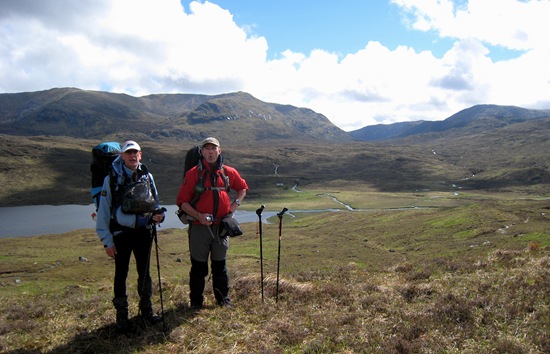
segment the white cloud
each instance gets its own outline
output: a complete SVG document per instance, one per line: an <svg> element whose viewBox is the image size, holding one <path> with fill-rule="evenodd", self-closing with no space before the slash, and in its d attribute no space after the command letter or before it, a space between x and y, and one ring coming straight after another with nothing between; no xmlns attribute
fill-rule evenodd
<svg viewBox="0 0 550 354"><path fill-rule="evenodd" d="M544 37L550 30L550 22L543 17L550 12L550 1L488 0L462 1L459 7L448 0L391 0L400 7L414 30L431 31L455 41L454 46L439 59L427 51L420 52L406 43L392 50L381 43L365 39L365 47L354 53L335 54L319 49L308 54L285 51L272 60L267 59L268 38L254 36L250 29L237 26L230 12L209 1L180 4L179 0L80 0L0 1L0 92L32 91L66 86L126 93L134 95L175 92L213 94L243 90L265 101L307 107L325 115L341 128L349 130L372 124L423 119L443 119L460 110L479 103L508 104L545 109L550 92L550 46ZM513 59L494 63L489 57L491 46L522 50L525 54Z"/></svg>
<svg viewBox="0 0 550 354"><path fill-rule="evenodd" d="M407 11L409 21L413 28L423 31L433 30L438 32L443 37L462 39L475 38L488 44L502 46L509 49L528 50L548 46L546 35L550 30L550 23L547 19L550 8L550 1L540 0L470 0L460 5L455 5L456 1L446 0L390 0Z"/></svg>
<svg viewBox="0 0 550 354"><path fill-rule="evenodd" d="M550 9L550 1L533 0L529 1L505 0L471 0L459 7L453 5L451 0L391 0L409 11L411 23L414 28L437 31L441 36L457 39L455 46L442 59L449 67L446 76L438 82L445 87L444 83L460 85L460 83L469 84L471 89L455 98L459 101L468 104L487 103L512 104L536 108L549 108L541 105L549 101L543 97L550 95L550 71L545 63L550 59L550 44L545 35L550 32L550 23L547 19ZM508 49L526 51L520 57L505 61L493 62L488 59L489 50L484 45L498 46Z"/></svg>

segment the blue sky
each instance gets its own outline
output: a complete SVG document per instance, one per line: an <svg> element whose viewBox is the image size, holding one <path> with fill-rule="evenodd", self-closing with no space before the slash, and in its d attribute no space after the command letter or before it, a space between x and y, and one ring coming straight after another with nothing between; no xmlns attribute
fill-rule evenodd
<svg viewBox="0 0 550 354"><path fill-rule="evenodd" d="M403 14L399 7L387 1L348 0L341 2L323 2L312 0L249 1L245 0L218 0L214 2L231 12L236 23L244 27L249 27L252 33L266 37L269 44L268 54L270 58L276 58L287 49L308 54L312 49L321 49L342 54L356 52L364 47L370 41L378 41L393 49L402 44L411 44L417 50L431 50L439 57L452 46L452 41L437 38L435 34L408 30L403 19Z"/></svg>
<svg viewBox="0 0 550 354"><path fill-rule="evenodd" d="M208 1L170 0L0 0L0 93L37 91L59 86L124 93L136 96L158 93L180 93L215 94L244 91L264 101L310 108L325 115L337 126L348 131L369 125L422 120L442 120L461 110L477 104L497 104L539 109L550 109L550 20L550 0L350 0L338 2L324 2L309 0L212 0Z"/></svg>
<svg viewBox="0 0 550 354"><path fill-rule="evenodd" d="M321 6L319 0L272 0L262 1L240 0L213 0L213 2L230 11L236 23L256 35L263 36L268 39L268 55L269 59L278 58L283 51L288 50L305 53L309 53L314 49L321 49L340 54L353 53L363 48L370 41L377 41L392 49L400 45L408 45L419 51L431 51L436 57L442 57L453 45L453 39L440 37L436 31L415 31L407 25L408 15L401 7L384 0L348 0L341 2L323 2ZM488 56L495 61L511 59L520 56L524 51L511 50L501 46L487 45L489 50ZM465 2L455 1L458 6L464 6Z"/></svg>

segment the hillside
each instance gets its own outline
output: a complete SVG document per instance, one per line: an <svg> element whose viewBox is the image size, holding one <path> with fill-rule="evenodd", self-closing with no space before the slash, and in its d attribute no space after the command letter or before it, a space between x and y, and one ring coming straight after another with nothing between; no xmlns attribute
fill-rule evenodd
<svg viewBox="0 0 550 354"><path fill-rule="evenodd" d="M349 133L358 140L365 141L378 141L392 139L400 139L410 137L417 140L435 137L442 137L446 136L450 133L466 136L487 132L523 122L550 119L550 110L535 110L512 106L484 105L478 105L465 109L441 121L426 121L402 122L393 124L368 126Z"/></svg>
<svg viewBox="0 0 550 354"><path fill-rule="evenodd" d="M351 193L361 187L388 193L404 192L413 193L426 190L456 192L474 189L490 191L519 191L531 194L544 195L550 193L550 164L546 152L550 147L549 133L550 123L542 127L525 123L522 130L514 126L505 131L458 139L442 139L437 142L396 145L385 145L361 142L341 144L329 143L276 141L269 145L221 143L226 164L237 167L250 186L247 202L255 204L284 195L296 184L300 190L316 190ZM22 137L5 135L0 137L0 182L3 187L0 193L0 206L44 204L89 204L91 200L88 190L90 182L91 147L97 140L60 137ZM144 151L144 161L155 176L163 204L173 204L180 184L185 152L195 141L184 141L180 143L144 141L141 145Z"/></svg>
<svg viewBox="0 0 550 354"><path fill-rule="evenodd" d="M276 138L302 140L350 141L351 137L345 132L335 126L324 116L309 109L263 102L246 93L241 92L210 96L202 95L164 94L135 97L123 94L81 90L73 88L62 88L30 93L0 94L0 134L29 136L44 135L76 137L103 140L118 136L142 136L147 139L197 140L209 135L215 135L246 142Z"/></svg>
<svg viewBox="0 0 550 354"><path fill-rule="evenodd" d="M418 121L416 122L400 122L392 124L381 124L369 126L350 132L350 135L359 141L378 141L390 139L397 138L401 136L406 132L413 128L413 127L422 123L422 121Z"/></svg>
<svg viewBox="0 0 550 354"><path fill-rule="evenodd" d="M198 312L188 306L190 260L184 230L159 228L158 247L153 250L151 269L154 285L153 303L156 313L165 313L165 323L154 326L144 326L138 316L135 269L130 270L128 285L131 321L137 331L126 336L114 333L115 312L112 303L113 260L106 256L94 230L86 229L63 234L0 239L2 261L0 265L0 352L8 354L39 353L57 354L108 353L387 353L548 353L550 349L548 332L550 279L550 243L546 232L549 220L546 201L509 196L494 200L481 193L456 199L449 194L436 200L441 204L454 203L455 207L322 213L293 213L283 218L279 288L276 284L278 269L277 217L263 228L263 253L260 257L256 223L243 223L244 235L230 240L228 264L233 310L214 306L211 282L207 282L205 308ZM361 193L363 203L381 207L387 199ZM409 201L432 203L429 198L418 196ZM269 211L281 207L270 204ZM162 306L159 282L162 286Z"/></svg>
<svg viewBox="0 0 550 354"><path fill-rule="evenodd" d="M228 265L233 309L214 307L211 287L207 281L205 309L197 312L188 306L188 272L190 261L184 231L161 226L152 266L155 311L165 314L163 325L145 326L138 317L136 282L129 282L130 311L135 333L116 335L112 302L112 260L106 256L93 228L63 234L1 238L0 273L0 353L146 353L215 352L248 353L302 352L321 353L343 352L394 353L444 352L463 353L549 353L548 337L550 262L548 231L550 183L550 122L545 112L498 106L475 106L441 122L418 122L378 128L376 141L354 141L330 124L323 116L307 109L261 102L244 92L215 96L191 95L155 95L140 97L67 89L0 96L0 207L39 204L89 204L91 147L102 140L136 138L143 148L143 160L155 177L162 205L173 205L182 177L184 153L206 134L220 137L226 164L237 167L251 188L241 208L250 211L265 203L268 212L289 208L285 218L269 217L263 231L262 251L258 251L259 230L255 222L242 223L244 235L231 240ZM405 133L424 126L414 134Z"/></svg>
<svg viewBox="0 0 550 354"><path fill-rule="evenodd" d="M548 111L527 110L515 107L483 105L462 111L441 122L420 122L391 126L393 139L383 138L385 131L378 126L377 141L352 141L352 135L339 130L323 116L308 109L263 102L243 92L213 96L176 94L172 95L151 95L138 98L125 95L69 89L55 89L42 92L0 95L0 182L4 188L0 191L0 206L43 204L86 204L90 202L89 194L91 147L104 139L124 141L129 138L139 141L144 150L144 162L154 174L164 203L173 203L180 184L185 151L209 134L220 138L226 164L237 167L252 187L246 199L261 202L267 198L275 198L293 187L348 192L364 187L383 192L450 191L470 190L505 191L513 190L536 194L550 193L550 162L547 152L550 148L550 119L546 117ZM412 135L405 132L425 127Z"/></svg>

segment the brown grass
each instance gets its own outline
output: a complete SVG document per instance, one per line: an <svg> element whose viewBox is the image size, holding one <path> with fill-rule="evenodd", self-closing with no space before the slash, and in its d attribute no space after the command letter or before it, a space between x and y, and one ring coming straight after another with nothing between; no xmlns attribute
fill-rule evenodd
<svg viewBox="0 0 550 354"><path fill-rule="evenodd" d="M262 303L258 241L255 224L244 224L245 235L232 239L228 262L234 309L214 307L210 284L206 291L206 308L196 313L188 307L188 284L189 258L184 233L180 230L160 230L159 237L162 283L166 326L146 327L134 316L137 332L126 337L114 333L114 310L112 306L112 262L105 255L92 229L67 234L0 240L0 344L2 353L178 353L192 351L204 353L357 353L479 353L483 352L542 353L550 351L550 302L550 241L546 233L548 220L540 213L545 204L526 200L511 204L506 200L495 202L492 197L489 202L477 201L470 205L444 209L319 213L292 214L284 217L278 301L276 301L277 223L264 226L264 299ZM130 313L137 316L135 273L130 272L129 281ZM155 260L153 256L152 272L155 283L154 306L161 311ZM473 225L477 229L486 231L465 237L460 231ZM512 225L502 232L502 224ZM78 256L86 256L87 261L79 261Z"/></svg>

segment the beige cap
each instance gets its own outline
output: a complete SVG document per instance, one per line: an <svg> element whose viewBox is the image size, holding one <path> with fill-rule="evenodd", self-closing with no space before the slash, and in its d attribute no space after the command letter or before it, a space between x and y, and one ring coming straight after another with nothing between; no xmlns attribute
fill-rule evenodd
<svg viewBox="0 0 550 354"><path fill-rule="evenodd" d="M220 147L220 143L219 142L216 138L212 137L207 137L209 138L204 139L201 145L203 147L208 144L212 144L218 147Z"/></svg>
<svg viewBox="0 0 550 354"><path fill-rule="evenodd" d="M124 142L124 143L121 150L123 153L127 151L128 150L134 150L141 151L141 149L139 145L134 141L129 140L129 141Z"/></svg>

